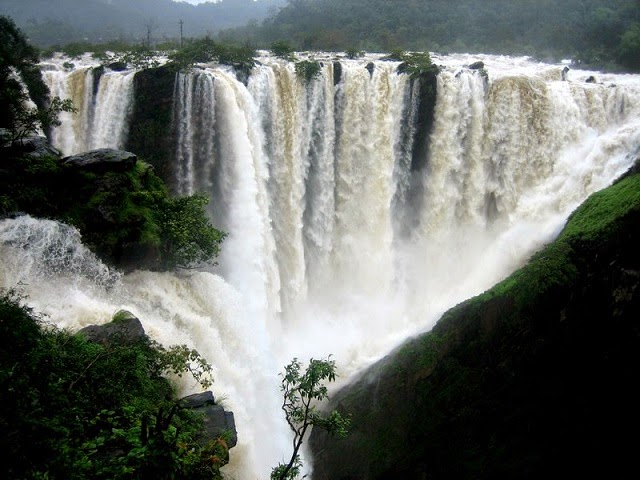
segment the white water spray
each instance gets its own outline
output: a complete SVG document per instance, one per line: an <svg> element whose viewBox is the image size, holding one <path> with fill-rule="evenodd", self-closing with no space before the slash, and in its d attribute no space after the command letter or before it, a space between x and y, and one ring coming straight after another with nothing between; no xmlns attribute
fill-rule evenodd
<svg viewBox="0 0 640 480"><path fill-rule="evenodd" d="M53 64L43 72L44 79L49 86L52 97L57 96L63 99L70 99L77 111L73 113L69 112L61 112L60 119L63 124L52 130L52 143L66 155L71 155L99 148L123 148L129 128L129 118L133 104L133 71L117 72L106 69L98 70L91 66L83 66L70 72Z"/></svg>
<svg viewBox="0 0 640 480"><path fill-rule="evenodd" d="M406 137L416 133L416 83L395 72L395 63L375 61L372 74L365 67L370 60L342 60L339 82L332 62L325 62L320 75L305 86L291 66L265 57L244 86L226 70L209 68L178 76L174 100L178 142L178 183L181 193L203 192L211 196L212 218L229 234L220 263L220 277L210 273L172 274L134 273L111 285L86 283L88 275L62 265L51 278L20 269L20 264L47 263L48 251L3 239L3 258L22 259L3 263L2 286L24 283L36 308L48 312L57 323L72 327L108 321L112 313L123 307L138 315L151 336L165 344L188 343L200 351L216 368L215 390L235 413L240 443L232 451L227 473L238 480L266 478L271 467L289 455L289 432L280 411L277 373L295 356L303 360L334 354L342 381L380 357L410 335L429 330L444 310L496 283L557 234L569 213L593 192L605 187L631 165L640 150L640 77L632 75L603 75L596 72L569 72L569 80L562 80L562 67L534 63L524 58L451 56L435 59L445 67L439 77L434 125L423 169L411 170L412 148ZM412 215L394 216L394 198L405 195L409 185L419 185L422 194ZM57 146L71 145L79 125L90 125L91 111L86 101L81 116L61 129ZM51 80L86 95L88 73L69 73ZM479 58L485 62L489 79L464 67ZM2 221L3 232L14 232L25 219ZM37 222L27 229L49 229ZM594 74L600 83L584 82Z"/></svg>

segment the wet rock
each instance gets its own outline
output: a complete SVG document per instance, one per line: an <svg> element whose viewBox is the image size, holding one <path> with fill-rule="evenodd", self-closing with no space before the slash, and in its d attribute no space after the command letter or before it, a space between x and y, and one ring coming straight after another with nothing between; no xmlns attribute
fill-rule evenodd
<svg viewBox="0 0 640 480"><path fill-rule="evenodd" d="M103 173L108 171L123 172L129 171L133 169L137 162L137 155L127 151L106 148L95 150L80 154L63 158L65 164L97 173Z"/></svg>

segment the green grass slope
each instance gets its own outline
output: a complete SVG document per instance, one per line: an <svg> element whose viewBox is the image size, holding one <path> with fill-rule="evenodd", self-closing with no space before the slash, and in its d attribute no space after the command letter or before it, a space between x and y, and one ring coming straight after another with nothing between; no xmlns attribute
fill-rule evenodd
<svg viewBox="0 0 640 480"><path fill-rule="evenodd" d="M602 192L594 194L572 215L558 239L533 256L525 266L492 289L447 311L432 331L411 340L364 373L357 381L336 394L330 407L352 414L352 433L345 440L335 440L314 431L310 440L314 456L314 480L367 479L538 479L552 476L622 478L621 473L634 466L634 439L640 424L640 396L636 388L640 365L640 256L638 252L640 217L640 173L630 173Z"/></svg>

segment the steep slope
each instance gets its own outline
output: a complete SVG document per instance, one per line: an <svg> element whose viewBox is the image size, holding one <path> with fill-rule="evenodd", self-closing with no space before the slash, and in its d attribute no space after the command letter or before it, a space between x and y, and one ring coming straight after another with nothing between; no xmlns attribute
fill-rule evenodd
<svg viewBox="0 0 640 480"><path fill-rule="evenodd" d="M637 167L609 188L593 195L573 214L558 239L530 259L528 264L492 289L448 311L430 333L413 338L335 395L331 407L352 414L352 433L346 440L336 440L314 431L310 439L314 460L314 480L347 479L544 478L563 475L613 478L634 465L634 438L640 425L639 395L636 385L640 363L640 255L637 248L640 235L640 175Z"/></svg>

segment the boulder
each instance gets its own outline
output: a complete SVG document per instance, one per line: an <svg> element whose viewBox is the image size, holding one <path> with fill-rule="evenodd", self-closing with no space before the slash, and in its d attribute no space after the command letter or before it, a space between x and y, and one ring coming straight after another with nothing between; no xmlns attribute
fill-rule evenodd
<svg viewBox="0 0 640 480"><path fill-rule="evenodd" d="M104 173L108 171L125 172L132 170L135 166L137 162L137 158L136 154L126 151L107 148L103 148L63 158L64 165L68 165L96 173Z"/></svg>
<svg viewBox="0 0 640 480"><path fill-rule="evenodd" d="M140 321L140 320L131 313L123 310L116 314L117 320L111 322L103 325L91 325L81 329L78 333L84 336L89 341L105 345L115 341L121 344L136 344L139 340L148 338Z"/></svg>
<svg viewBox="0 0 640 480"><path fill-rule="evenodd" d="M370 75L374 75L373 74L375 68L375 64L373 62L369 62L366 66L365 68L369 71Z"/></svg>
<svg viewBox="0 0 640 480"><path fill-rule="evenodd" d="M476 61L468 66L469 69L475 70L479 70L484 68L484 62L480 61Z"/></svg>
<svg viewBox="0 0 640 480"><path fill-rule="evenodd" d="M197 413L201 413L204 417L204 425L200 440L204 444L216 439L226 433L230 433L230 437L227 442L228 449L234 447L237 443L237 434L233 412L226 411L221 405L216 404L212 392L208 391L202 393L194 394L181 399L181 407L188 408Z"/></svg>

